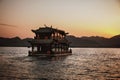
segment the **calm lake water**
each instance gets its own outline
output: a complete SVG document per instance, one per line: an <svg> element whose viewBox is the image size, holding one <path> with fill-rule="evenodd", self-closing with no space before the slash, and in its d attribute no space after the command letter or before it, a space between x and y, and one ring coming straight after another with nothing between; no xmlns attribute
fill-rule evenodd
<svg viewBox="0 0 120 80"><path fill-rule="evenodd" d="M64 57L54 57L50 58L32 57L28 56L28 52L29 48L23 47L0 47L0 80L120 80L120 48L72 48L73 52L72 55Z"/></svg>

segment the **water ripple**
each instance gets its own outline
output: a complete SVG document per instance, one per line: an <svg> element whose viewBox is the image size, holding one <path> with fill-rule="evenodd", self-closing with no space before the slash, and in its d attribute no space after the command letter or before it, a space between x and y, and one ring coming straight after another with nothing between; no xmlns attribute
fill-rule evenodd
<svg viewBox="0 0 120 80"><path fill-rule="evenodd" d="M28 49L24 47L17 48L15 47L0 47L0 79L3 80L119 80L120 78L120 49L98 48L73 48L73 55L64 57L49 57L45 58L37 57L31 57L27 56L28 54Z"/></svg>

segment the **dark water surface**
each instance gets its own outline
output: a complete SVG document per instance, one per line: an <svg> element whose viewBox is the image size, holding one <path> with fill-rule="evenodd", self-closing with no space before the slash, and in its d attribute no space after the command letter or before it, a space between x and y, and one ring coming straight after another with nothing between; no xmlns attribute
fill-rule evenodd
<svg viewBox="0 0 120 80"><path fill-rule="evenodd" d="M33 57L29 57L28 55L28 51L29 49L25 47L0 47L0 80L120 80L120 48L116 49L118 48L73 48L73 55L68 56L64 57L57 57L47 58Z"/></svg>

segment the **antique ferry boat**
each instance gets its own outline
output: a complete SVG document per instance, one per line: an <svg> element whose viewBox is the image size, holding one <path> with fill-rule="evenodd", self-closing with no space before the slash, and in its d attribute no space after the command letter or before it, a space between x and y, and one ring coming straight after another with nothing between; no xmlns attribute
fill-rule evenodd
<svg viewBox="0 0 120 80"><path fill-rule="evenodd" d="M29 51L29 56L61 56L68 55L72 54L72 51L69 47L70 42L66 39L66 35L69 33L65 33L65 31L54 28L51 27L53 26L49 27L45 25L45 27L40 27L39 29L33 30L31 31L36 34L35 35L35 36L33 40L29 41L30 45L31 44L32 49L33 50Z"/></svg>

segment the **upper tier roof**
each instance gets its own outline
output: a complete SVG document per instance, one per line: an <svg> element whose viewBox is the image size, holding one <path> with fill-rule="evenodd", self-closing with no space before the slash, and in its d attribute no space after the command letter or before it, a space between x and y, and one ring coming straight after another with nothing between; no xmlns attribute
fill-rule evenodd
<svg viewBox="0 0 120 80"><path fill-rule="evenodd" d="M39 29L33 30L32 31L32 32L40 34L38 33L53 33L57 32L63 35L65 35L69 33L65 33L65 31L57 29L50 27L44 26L46 27L40 27Z"/></svg>

